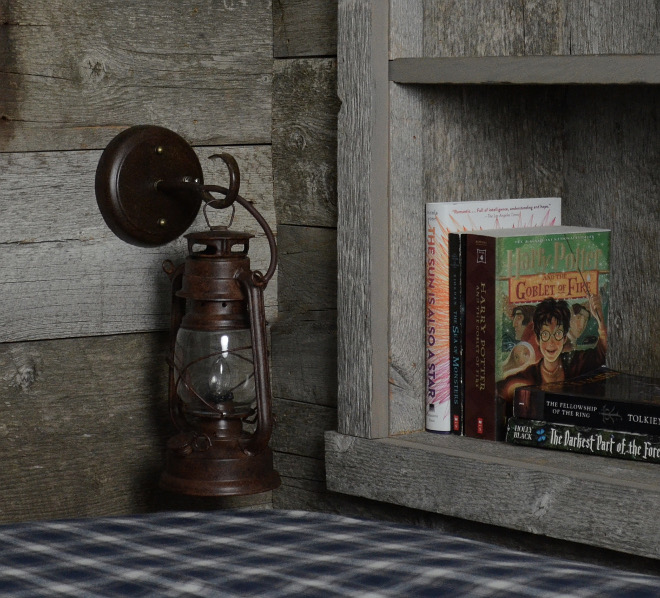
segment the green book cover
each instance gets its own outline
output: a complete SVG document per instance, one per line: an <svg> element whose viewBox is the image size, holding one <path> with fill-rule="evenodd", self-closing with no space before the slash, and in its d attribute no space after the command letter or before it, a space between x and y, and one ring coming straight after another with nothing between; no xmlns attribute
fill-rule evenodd
<svg viewBox="0 0 660 598"><path fill-rule="evenodd" d="M504 439L506 418L510 416L516 388L566 380L590 371L604 364L607 347L607 320L610 291L610 231L603 229L564 226L530 229L496 230L468 234L466 254L465 322L465 435L495 439Z"/></svg>

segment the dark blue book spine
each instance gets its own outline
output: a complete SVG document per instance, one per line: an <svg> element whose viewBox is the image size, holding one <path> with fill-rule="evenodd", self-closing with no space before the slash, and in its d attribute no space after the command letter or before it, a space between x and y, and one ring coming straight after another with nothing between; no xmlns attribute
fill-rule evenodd
<svg viewBox="0 0 660 598"><path fill-rule="evenodd" d="M451 414L451 431L456 434L463 435L464 431L463 422L464 418L463 383L463 337L465 309L463 287L464 276L462 254L462 236L458 233L450 233L448 240L449 276L449 318L450 332L449 336L450 346L450 386Z"/></svg>

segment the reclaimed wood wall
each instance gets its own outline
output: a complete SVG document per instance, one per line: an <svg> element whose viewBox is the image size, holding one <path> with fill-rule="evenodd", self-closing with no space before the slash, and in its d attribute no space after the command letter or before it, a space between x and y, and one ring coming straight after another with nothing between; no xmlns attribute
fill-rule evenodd
<svg viewBox="0 0 660 598"><path fill-rule="evenodd" d="M119 514L174 507L277 506L338 509L344 498L331 499L325 489L323 431L336 428L336 114L336 0L159 2L93 1L82 11L72 0L0 0L0 243L4 250L0 274L0 447L2 453L0 522L40 518ZM241 168L242 194L252 200L277 232L280 255L278 273L268 286L266 301L271 330L274 406L277 423L272 442L283 485L276 493L236 500L202 500L168 495L157 490L165 441L173 431L167 415L165 350L169 314L168 281L161 268L163 259L182 260L186 250L181 240L155 250L132 247L115 238L102 220L94 196L94 172L104 146L121 130L136 124L158 124L178 132L196 148L208 182L224 183L223 166L206 158L221 149L235 155ZM260 238L250 246L254 268L267 264L267 244ZM240 215L236 226L259 232L249 217Z"/></svg>
<svg viewBox="0 0 660 598"><path fill-rule="evenodd" d="M180 240L162 248L146 250L124 244L107 229L96 206L93 177L102 150L119 131L136 124L158 124L185 136L199 154L207 182L225 183L224 167L206 158L221 148L236 156L243 173L241 190L276 227L272 185L271 119L273 58L272 11L271 0L215 0L163 2L152 0L92 0L83 7L73 0L0 0L0 245L4 251L0 268L0 484L0 521L139 512L178 504L204 506L205 501L183 503L156 490L165 439L172 433L166 407L165 331L169 324L168 281L160 266L164 258L180 261L186 253ZM262 237L253 246L253 264L267 266L267 244ZM268 316L274 320L277 314L277 279L268 288ZM246 214L236 226L259 229ZM271 503L271 495L249 499L247 503Z"/></svg>
<svg viewBox="0 0 660 598"><path fill-rule="evenodd" d="M337 115L339 108L336 86L336 0L281 0L274 3L273 156L274 197L277 215L280 257L278 306L279 318L272 331L273 381L277 422L273 438L276 466L283 479L283 486L273 494L275 507L335 509L336 501L325 492L324 430L336 429L337 380L336 375L336 224L337 220L336 165Z"/></svg>

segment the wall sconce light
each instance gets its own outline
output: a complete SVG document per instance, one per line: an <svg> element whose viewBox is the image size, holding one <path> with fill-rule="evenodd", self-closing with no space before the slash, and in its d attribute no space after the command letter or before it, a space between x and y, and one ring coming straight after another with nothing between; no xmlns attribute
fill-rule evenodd
<svg viewBox="0 0 660 598"><path fill-rule="evenodd" d="M202 204L209 230L186 234L188 253L184 263L178 266L167 260L162 266L172 282L172 302L169 355L169 407L171 418L178 431L167 443L166 466L160 481L161 487L172 492L201 496L224 496L250 494L278 488L281 479L273 467L272 452L268 445L273 427L263 292L276 269L277 249L272 231L261 214L239 194L240 174L236 160L229 154L218 154L229 169L229 188L204 184L200 163L192 147L176 133L158 126L135 126L122 132L105 148L97 167L95 187L98 206L109 228L124 241L139 246L156 246L171 242L183 234L194 221ZM270 246L270 264L265 274L251 270L248 253L250 234L210 225L206 208L232 209L232 221L236 203L248 211L264 230Z"/></svg>

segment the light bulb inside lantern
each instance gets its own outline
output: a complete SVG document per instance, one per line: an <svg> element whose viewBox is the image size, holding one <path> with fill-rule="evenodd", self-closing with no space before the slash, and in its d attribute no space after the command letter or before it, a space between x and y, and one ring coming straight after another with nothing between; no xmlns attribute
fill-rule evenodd
<svg viewBox="0 0 660 598"><path fill-rule="evenodd" d="M228 349L229 339L228 335L223 335L220 340L221 342L221 351L219 356L213 363L210 369L208 384L212 400L217 403L229 401L233 400L233 373L228 361L229 353Z"/></svg>

